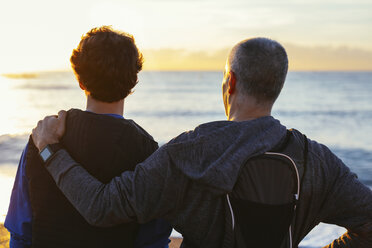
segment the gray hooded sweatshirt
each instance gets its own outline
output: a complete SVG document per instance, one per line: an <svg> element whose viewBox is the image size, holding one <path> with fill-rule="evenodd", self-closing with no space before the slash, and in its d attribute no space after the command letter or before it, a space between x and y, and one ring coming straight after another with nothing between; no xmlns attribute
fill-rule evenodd
<svg viewBox="0 0 372 248"><path fill-rule="evenodd" d="M46 166L48 170L61 190L82 215L90 224L103 227L131 221L143 223L156 218L162 218L169 221L175 229L183 235L184 239L183 247L221 247L226 237L225 212L225 194L231 192L239 175L239 169L247 159L273 149L285 139L287 129L272 117L263 117L255 120L239 122L220 121L203 124L192 131L183 133L160 148L144 162L136 166L135 172L127 171L107 184L103 184L89 174L63 150L58 151ZM293 240L295 247L320 221L346 227L349 231L328 247L372 247L372 191L361 183L353 173L326 147L314 141L308 140L307 166L304 170L303 156L294 150L303 151L305 140L300 132L293 131L294 140L284 153L292 156L296 163L302 180L299 203L294 222Z"/></svg>

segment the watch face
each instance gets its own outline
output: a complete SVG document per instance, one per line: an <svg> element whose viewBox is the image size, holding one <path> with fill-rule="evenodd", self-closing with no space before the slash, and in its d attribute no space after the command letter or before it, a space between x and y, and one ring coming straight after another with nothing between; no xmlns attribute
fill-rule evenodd
<svg viewBox="0 0 372 248"><path fill-rule="evenodd" d="M46 162L48 158L52 155L51 151L50 151L48 146L46 147L40 152L40 156L41 156L44 162Z"/></svg>

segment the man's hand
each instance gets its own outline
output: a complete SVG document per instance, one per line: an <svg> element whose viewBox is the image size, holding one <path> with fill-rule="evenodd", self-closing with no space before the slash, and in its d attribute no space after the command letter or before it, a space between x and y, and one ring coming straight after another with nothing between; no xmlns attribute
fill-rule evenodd
<svg viewBox="0 0 372 248"><path fill-rule="evenodd" d="M58 143L60 139L63 135L65 131L65 124L67 112L63 110L60 110L57 117L56 115L53 116L48 116L38 122L37 126L32 131L32 138L34 143L40 152L46 145L51 144Z"/></svg>

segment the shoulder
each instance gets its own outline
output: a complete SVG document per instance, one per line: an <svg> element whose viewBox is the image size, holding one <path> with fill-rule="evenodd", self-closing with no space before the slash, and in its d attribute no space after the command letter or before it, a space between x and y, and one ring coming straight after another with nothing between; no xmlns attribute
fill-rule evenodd
<svg viewBox="0 0 372 248"><path fill-rule="evenodd" d="M154 138L143 128L138 124L134 121L130 119L126 119L122 120L122 122L129 127L127 128L135 132L139 135L140 135L145 139L155 142Z"/></svg>
<svg viewBox="0 0 372 248"><path fill-rule="evenodd" d="M305 146L305 142L307 142L308 150L308 157L312 160L316 160L317 162L326 163L330 158L334 159L338 157L325 145L318 142L307 137L299 131L295 129L291 129L293 136L296 141L296 143L303 147Z"/></svg>
<svg viewBox="0 0 372 248"><path fill-rule="evenodd" d="M190 142L194 142L198 140L202 139L207 136L213 135L213 133L217 133L221 132L221 129L225 128L225 127L233 125L233 122L229 121L214 121L212 122L204 123L196 127L195 129L184 132L174 138L168 142L169 146L171 144L185 143Z"/></svg>
<svg viewBox="0 0 372 248"><path fill-rule="evenodd" d="M120 119L121 125L121 135L117 137L119 143L126 148L127 151L135 151L142 150L142 155L146 157L153 153L153 152L159 148L158 144L150 134L143 128L134 121L129 119Z"/></svg>
<svg viewBox="0 0 372 248"><path fill-rule="evenodd" d="M158 144L150 134L144 129L134 121L129 119L122 119L124 120L120 120L124 126L123 127L122 132L122 136L121 141L127 143L130 139L132 143L133 141L133 146L137 147L141 147L142 149L147 150L150 154L155 151L159 147Z"/></svg>
<svg viewBox="0 0 372 248"><path fill-rule="evenodd" d="M135 138L143 141L147 141L151 143L156 143L152 136L144 129L134 121L130 119L122 119L116 118L112 116L100 114L97 114L77 109L70 109L67 113L67 121L66 125L68 130L69 125L75 125L72 123L81 122L89 122L88 125L91 126L90 123L94 122L96 128L100 127L106 129L108 126L112 132L116 132L120 131L124 135L128 137Z"/></svg>
<svg viewBox="0 0 372 248"><path fill-rule="evenodd" d="M323 144L311 139L307 138L306 141L308 146L307 160L307 166L306 170L308 175L307 176L311 175L312 177L316 177L316 180L326 181L330 183L340 178L347 174L353 174L350 176L357 176L351 172L349 168L344 164L342 160L333 153L330 148ZM303 138L303 134L296 130L294 136L299 140L301 135ZM302 138L302 143L304 143L305 139Z"/></svg>

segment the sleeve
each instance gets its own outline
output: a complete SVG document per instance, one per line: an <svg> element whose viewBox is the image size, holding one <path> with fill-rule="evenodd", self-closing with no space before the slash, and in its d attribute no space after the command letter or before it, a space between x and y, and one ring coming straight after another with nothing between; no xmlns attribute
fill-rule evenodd
<svg viewBox="0 0 372 248"><path fill-rule="evenodd" d="M83 168L73 160L65 150L58 151L48 164L47 168L61 190L72 204L91 225L105 227L132 221L136 221L140 223L144 223L156 218L162 217L166 219L173 215L181 199L183 186L183 179L177 170L172 170L170 158L167 153L166 146L163 146L142 163L137 165L134 171L125 171L118 177L114 178L107 184L103 184L93 177Z"/></svg>
<svg viewBox="0 0 372 248"><path fill-rule="evenodd" d="M16 248L31 247L31 231L32 213L30 201L29 196L28 181L26 175L26 156L28 148L27 144L21 156L11 196L10 203L8 211L4 225L7 228L11 235L9 244L11 248Z"/></svg>
<svg viewBox="0 0 372 248"><path fill-rule="evenodd" d="M339 225L345 227L348 231L342 236L334 241L326 247L330 248L353 247L372 247L372 191L358 180L356 174L352 173L347 166L345 166L343 162L330 152L331 153L327 163L328 175L332 175L328 179L325 198L320 215L322 222Z"/></svg>
<svg viewBox="0 0 372 248"><path fill-rule="evenodd" d="M169 237L172 231L172 228L168 222L162 219L156 219L149 222L145 223L141 225L136 239L135 248L168 248L169 241ZM149 141L147 138L142 147L146 147L145 158L149 157L153 153L159 148L158 143L150 139Z"/></svg>

